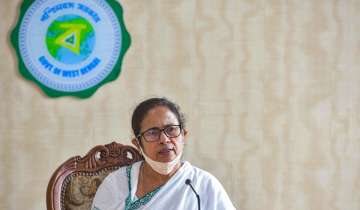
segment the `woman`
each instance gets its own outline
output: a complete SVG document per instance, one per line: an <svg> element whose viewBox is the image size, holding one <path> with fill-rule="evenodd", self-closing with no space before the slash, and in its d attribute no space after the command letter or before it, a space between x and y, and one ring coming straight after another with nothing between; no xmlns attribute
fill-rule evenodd
<svg viewBox="0 0 360 210"><path fill-rule="evenodd" d="M144 157L145 161L137 162L127 167L123 167L112 173L107 177L99 187L94 199L92 207L93 210L129 210L140 209L171 210L192 210L190 209L216 210L235 209L222 186L215 177L205 171L193 166L188 161L181 161L182 154L187 135L184 118L177 105L165 98L151 98L140 103L135 109L132 118L132 128L135 136L132 142L139 150Z"/></svg>

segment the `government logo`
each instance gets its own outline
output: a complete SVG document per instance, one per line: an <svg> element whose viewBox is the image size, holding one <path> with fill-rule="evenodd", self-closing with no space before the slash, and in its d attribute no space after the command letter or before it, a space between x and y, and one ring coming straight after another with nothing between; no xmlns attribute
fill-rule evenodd
<svg viewBox="0 0 360 210"><path fill-rule="evenodd" d="M19 62L19 70L24 77L35 82L48 95L52 97L64 96L69 95L83 98L91 96L101 85L116 79L120 73L121 69L122 58L130 45L130 37L125 27L122 15L122 9L119 3L115 0L77 0L69 1L47 0L25 0L21 6L20 17L18 22L11 35L11 40L17 54Z"/></svg>

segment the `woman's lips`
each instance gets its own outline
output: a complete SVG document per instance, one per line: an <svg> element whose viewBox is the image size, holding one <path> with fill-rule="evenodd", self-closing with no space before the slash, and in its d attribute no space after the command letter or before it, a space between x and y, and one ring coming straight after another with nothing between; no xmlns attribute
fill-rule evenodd
<svg viewBox="0 0 360 210"><path fill-rule="evenodd" d="M172 153L173 149L165 148L163 149L161 149L158 153L162 155L168 155L171 151Z"/></svg>

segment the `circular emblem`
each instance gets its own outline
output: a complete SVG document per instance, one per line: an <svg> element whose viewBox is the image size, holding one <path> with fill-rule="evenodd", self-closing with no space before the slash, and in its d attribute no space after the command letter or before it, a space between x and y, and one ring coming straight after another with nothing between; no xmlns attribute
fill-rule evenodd
<svg viewBox="0 0 360 210"><path fill-rule="evenodd" d="M81 97L90 97L102 84L116 79L120 72L121 62L124 55L130 44L130 37L124 25L121 6L116 0L77 0L69 1L47 0L33 0L31 1L24 1L21 9L19 21L12 33L11 38L13 44L19 58L19 68L22 75L38 84L44 92L50 96L60 96L69 95Z"/></svg>

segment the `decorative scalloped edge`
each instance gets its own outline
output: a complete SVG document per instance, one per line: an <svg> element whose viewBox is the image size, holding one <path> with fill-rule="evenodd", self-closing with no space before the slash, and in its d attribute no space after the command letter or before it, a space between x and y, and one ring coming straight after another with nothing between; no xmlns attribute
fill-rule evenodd
<svg viewBox="0 0 360 210"><path fill-rule="evenodd" d="M120 53L117 60L114 65L112 70L108 76L107 76L100 82L94 86L84 90L73 92L67 92L53 89L47 86L41 82L36 79L30 72L27 68L22 58L19 47L19 34L20 26L25 15L28 9L36 0L24 0L20 7L19 16L17 22L10 35L11 43L14 49L17 56L18 64L18 68L21 75L26 79L35 83L47 96L51 97L72 96L77 97L82 99L87 98L91 96L103 85L116 80L120 74L122 69L121 68L124 56L131 44L131 38L129 33L125 26L123 15L123 9L118 0L105 0L111 7L114 11L116 17L119 22L122 35L122 43Z"/></svg>

